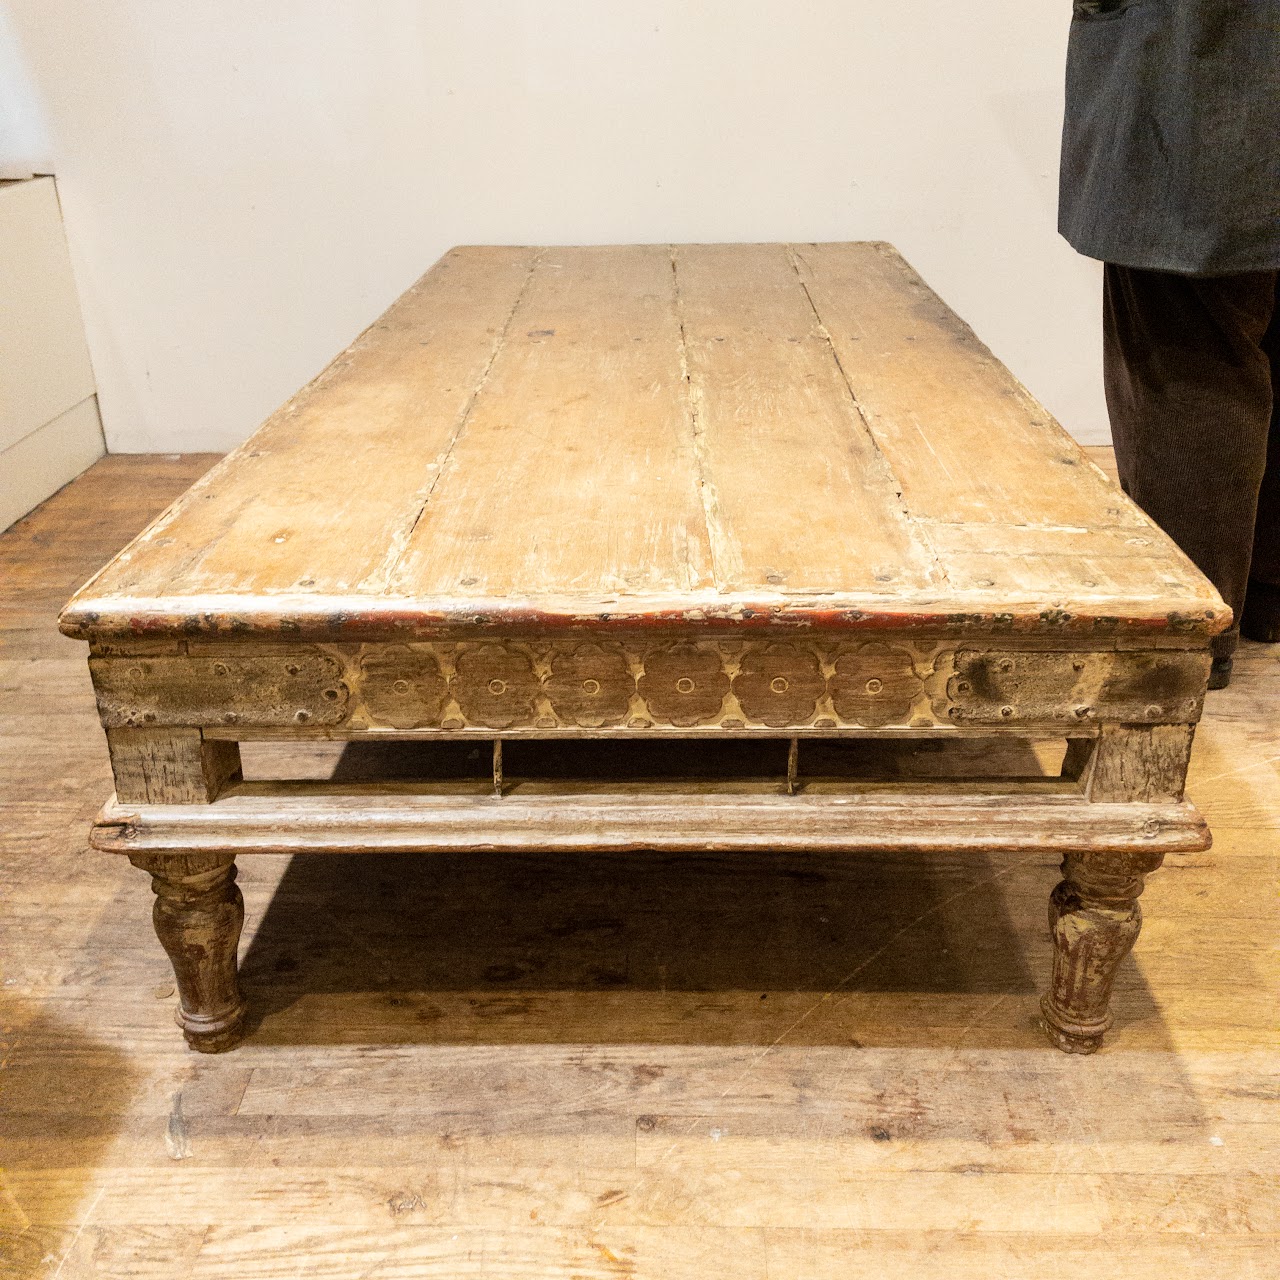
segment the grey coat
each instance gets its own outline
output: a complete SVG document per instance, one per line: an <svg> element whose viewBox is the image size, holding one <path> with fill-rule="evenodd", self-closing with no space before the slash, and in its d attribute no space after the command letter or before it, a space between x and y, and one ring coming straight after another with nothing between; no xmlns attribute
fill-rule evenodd
<svg viewBox="0 0 1280 1280"><path fill-rule="evenodd" d="M1199 275L1221 275L1280 268L1280 0L1076 0L1068 53L1066 114L1061 161L1059 231L1082 254L1128 266Z"/></svg>

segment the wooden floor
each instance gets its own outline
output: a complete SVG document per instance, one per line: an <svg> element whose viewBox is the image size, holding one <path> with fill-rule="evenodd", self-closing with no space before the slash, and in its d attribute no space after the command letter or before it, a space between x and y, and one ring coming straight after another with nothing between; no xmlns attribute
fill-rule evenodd
<svg viewBox="0 0 1280 1280"><path fill-rule="evenodd" d="M241 860L249 926L241 954L255 1022L242 1050L214 1059L188 1053L173 1022L175 998L167 963L151 931L147 878L122 861L85 851L86 825L111 786L81 645L57 635L54 615L71 590L212 462L212 458L108 457L0 538L0 762L6 818L0 830L0 1167L0 1276L79 1278L595 1277L950 1280L1080 1275L1248 1279L1280 1276L1280 646L1243 646L1231 689L1211 695L1193 763L1192 793L1217 835L1212 853L1179 859L1148 880L1145 931L1116 988L1116 1027L1096 1058L1067 1057L1048 1046L1034 1022L1047 971L1046 897L1058 874L1048 857L559 856Z"/></svg>

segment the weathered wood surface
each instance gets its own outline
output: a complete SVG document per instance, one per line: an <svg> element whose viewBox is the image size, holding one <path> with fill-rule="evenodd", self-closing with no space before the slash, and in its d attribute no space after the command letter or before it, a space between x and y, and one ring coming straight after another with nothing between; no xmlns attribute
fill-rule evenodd
<svg viewBox="0 0 1280 1280"><path fill-rule="evenodd" d="M1070 1053L1096 1053L1113 1021L1110 999L1120 962L1130 953L1141 931L1142 913L1138 899L1143 890L1145 874L1158 868L1163 860L1161 851L1126 849L1110 856L1089 857L1081 853L1068 854L1062 865L1064 878L1050 895L1049 928L1054 944L1054 964L1050 987L1040 1002L1045 1028L1058 1047Z"/></svg>
<svg viewBox="0 0 1280 1280"><path fill-rule="evenodd" d="M653 620L686 629L725 619L737 626L1001 632L1014 635L1183 636L1191 644L1228 624L1223 603L1184 557L1099 471L887 244L651 246L562 249L470 248L453 250L309 386L177 503L78 595L63 615L64 630L79 636L268 632L319 638L392 632L414 636L575 623L601 631Z"/></svg>
<svg viewBox="0 0 1280 1280"><path fill-rule="evenodd" d="M205 653L94 657L90 663L104 726L322 729L564 730L789 728L830 731L849 728L1193 723L1200 716L1210 657L1204 650L1098 651L1022 649L900 638L859 642L693 640L679 632L605 640L559 637L462 643L230 645Z"/></svg>
<svg viewBox="0 0 1280 1280"><path fill-rule="evenodd" d="M169 849L159 856L131 850L130 861L151 875L156 900L153 911L154 929L172 963L179 994L177 1019L191 1047L203 1052L217 1052L235 1045L240 1039L246 1006L238 982L238 948L244 917L243 897L237 885L234 857L201 849L182 854Z"/></svg>
<svg viewBox="0 0 1280 1280"><path fill-rule="evenodd" d="M118 788L95 837L99 847L145 853L165 906L165 937L180 976L210 927L180 857L287 849L735 849L1052 848L1075 856L1207 848L1205 823L1182 794L1187 758L1206 689L1209 637L1229 620L1213 588L1075 445L888 245L852 244L454 250L318 378L109 564L63 611L63 631L92 640L91 670ZM737 735L747 739L787 733L786 771L760 795L732 786L548 783L540 788L505 767L502 736ZM487 795L413 794L383 778L332 796L287 780L241 784L238 739L256 734L299 738L424 735L493 737ZM953 739L1018 731L1070 740L1058 779L936 778L926 786L824 784L802 776L800 737L924 733ZM1054 935L1065 972L1088 977L1085 995L1055 993L1043 1012L1063 1048L1098 1042L1114 965L1073 960L1069 940L1100 915L1059 909ZM183 1024L191 1042L222 1048L239 1022L193 998ZM1081 945L1090 956L1122 954L1099 926Z"/></svg>
<svg viewBox="0 0 1280 1280"><path fill-rule="evenodd" d="M232 741L205 740L199 728L177 729L108 726L106 731L117 797L131 803L170 804L174 803L201 804L215 799L227 781L237 774L240 767L238 746Z"/></svg>
<svg viewBox="0 0 1280 1280"><path fill-rule="evenodd" d="M1010 1280L1093 1271L1122 1280L1272 1280L1277 1249L1280 1152L1280 975L1271 953L1279 932L1280 648L1242 645L1231 688L1210 696L1192 756L1189 792L1216 828L1211 852L1172 855L1145 887L1145 929L1114 980L1114 1028L1087 1063L1053 1051L1035 1024L1051 975L1043 904L1057 877L1055 855L540 855L243 859L245 987L259 1010L252 1037L235 1055L194 1057L172 1024L178 994L151 929L145 877L124 859L85 855L86 825L112 784L81 647L57 637L52 621L65 594L199 474L199 460L111 456L0 540L0 765L7 821L0 833L0 1272L45 1280L527 1276L649 1280L882 1280Z"/></svg>
<svg viewBox="0 0 1280 1280"><path fill-rule="evenodd" d="M804 789L789 796L784 776L764 790L731 792L679 786L653 794L640 787L600 786L595 794L549 786L547 795L508 785L501 796L395 793L393 786L335 788L336 795L277 784L235 787L214 805L132 805L113 800L100 813L91 840L96 849L116 853L210 850L226 853L321 853L471 851L480 856L494 849L627 850L655 849L673 852L752 850L882 852L895 849L1096 852L1143 850L1195 852L1209 848L1208 828L1189 803L1103 804L1048 794L999 795L988 782L982 794L925 794L922 789L855 795Z"/></svg>

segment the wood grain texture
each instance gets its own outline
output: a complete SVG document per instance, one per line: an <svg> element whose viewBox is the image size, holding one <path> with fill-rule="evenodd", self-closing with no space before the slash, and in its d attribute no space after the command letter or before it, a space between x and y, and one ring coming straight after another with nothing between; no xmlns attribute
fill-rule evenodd
<svg viewBox="0 0 1280 1280"><path fill-rule="evenodd" d="M1051 981L1043 904L1056 872L1043 855L975 852L856 857L784 854L471 856L247 859L245 984L262 1013L238 1054L195 1059L173 1032L176 992L149 926L138 873L123 859L85 856L85 825L111 783L82 650L55 635L52 619L64 594L194 478L209 461L111 457L0 539L0 768L9 786L0 850L4 985L0 990L0 1253L12 1274L39 1278L456 1276L755 1277L1023 1278L1093 1267L1125 1280L1178 1276L1271 1280L1278 1234L1280 977L1268 954L1279 927L1280 777L1276 647L1243 644L1231 688L1210 696L1191 762L1189 793L1216 824L1212 851L1172 855L1146 886L1147 924L1114 978L1114 1028L1088 1063L1054 1052L1037 1029L1039 994Z"/></svg>
<svg viewBox="0 0 1280 1280"><path fill-rule="evenodd" d="M270 633L327 638L399 635L408 638L575 625L605 635L628 625L904 630L963 626L968 633L1182 636L1191 644L1228 625L1225 606L1193 566L1083 454L961 322L885 244L454 249L312 383L89 584L63 612L64 630L80 637Z"/></svg>
<svg viewBox="0 0 1280 1280"><path fill-rule="evenodd" d="M1138 899L1143 890L1145 873L1156 869L1162 860L1161 852L1127 850L1117 854L1090 857L1081 853L1069 854L1062 864L1063 879L1050 895L1049 926L1054 942L1054 966L1050 988L1040 1001L1045 1028L1058 1047L1068 1052L1084 1054L1096 1052L1112 1022L1109 1002L1120 962L1128 955L1139 937L1143 916Z"/></svg>
<svg viewBox="0 0 1280 1280"><path fill-rule="evenodd" d="M237 744L230 741L206 741L198 728L107 727L107 739L117 796L134 803L155 803L202 804L214 800L229 780L239 774L240 760Z"/></svg>
<svg viewBox="0 0 1280 1280"><path fill-rule="evenodd" d="M244 916L243 896L235 883L234 857L202 851L154 854L132 850L129 861L150 874L156 899L153 911L154 929L172 964L180 997L177 1019L191 1048L211 1054L232 1047L239 1040L246 1007L237 978L237 954Z"/></svg>
<svg viewBox="0 0 1280 1280"><path fill-rule="evenodd" d="M1068 732L1103 723L1193 724L1201 712L1210 658L1205 650L1016 648L913 637L842 643L797 639L745 641L728 632L714 639L694 639L682 633L621 633L608 642L558 634L454 643L207 645L181 655L113 652L90 659L100 714L107 728L182 726L222 732L276 729L344 731L385 730L614 732L618 727L661 730L794 728L813 731L887 727L1060 726Z"/></svg>
<svg viewBox="0 0 1280 1280"><path fill-rule="evenodd" d="M698 468L715 555L716 583L721 591L859 592L874 596L941 589L944 578L924 540L906 518L895 476L872 438L832 353L830 341L799 279L789 246L675 246L671 257Z"/></svg>
<svg viewBox="0 0 1280 1280"><path fill-rule="evenodd" d="M115 761L119 802L98 821L98 846L153 853L302 850L590 849L879 851L970 846L972 823L988 845L1086 852L1208 847L1203 819L1181 796L1190 736L1205 694L1208 635L1227 621L1212 587L1105 478L887 245L647 246L453 252L327 371L67 606L63 627L94 640L91 672ZM506 764L502 733L613 736L647 729L789 735L781 798L725 788L551 784L535 796ZM865 795L801 778L800 734L919 731L943 727L1105 732L1091 756L1069 744L1066 777L1027 785L983 776ZM493 734L488 796L413 793L379 776L346 798L285 781L218 796L238 764L230 734ZM1058 967L1087 990L1052 994L1044 1018L1061 1048L1098 1043L1115 965L1074 960L1073 942L1120 957L1090 910L1073 914L1056 898ZM152 862L180 987L195 989L183 921L205 897ZM373 428L374 494L364 505L337 443ZM1019 563L1019 573L987 573L983 556Z"/></svg>
<svg viewBox="0 0 1280 1280"><path fill-rule="evenodd" d="M1102 803L1133 801L1144 803L1163 800L1180 800L1183 794L1195 729L1195 725L1125 726L1106 726L1099 738L1095 763L1089 786L1089 796Z"/></svg>
<svg viewBox="0 0 1280 1280"><path fill-rule="evenodd" d="M1088 529L1121 526L1146 531L1151 523L1104 479L1043 409L888 244L796 245L798 271L870 430L901 483L903 503L917 520L953 525L979 525L991 537L1003 526Z"/></svg>
<svg viewBox="0 0 1280 1280"><path fill-rule="evenodd" d="M501 349L449 456L441 483L411 533L388 582L389 594L400 597L516 598L704 595L714 590L708 532L696 472L690 412L680 361L681 340L670 254L664 246L542 250Z"/></svg>
<svg viewBox="0 0 1280 1280"><path fill-rule="evenodd" d="M181 597L218 593L296 593L326 597L385 588L387 570L420 515L504 336L537 254L533 250L492 248L447 254L324 370L125 549L90 593L150 597L163 580L162 594Z"/></svg>
<svg viewBox="0 0 1280 1280"><path fill-rule="evenodd" d="M1028 853L599 855L245 858L245 986L261 1012L243 1049L217 1058L191 1055L172 1026L178 996L149 924L144 881L125 859L85 855L85 825L111 783L82 650L53 631L64 593L196 477L209 460L110 457L0 539L0 770L7 783L0 905L0 1269L26 1280L125 1280L495 1276L861 1280L1016 1280L1093 1268L1122 1280L1272 1280L1276 1244L1280 975L1268 955L1280 926L1280 769L1275 647L1242 645L1231 688L1210 696L1191 760L1190 793L1217 826L1211 852L1171 855L1142 895L1148 917L1132 955L1117 966L1107 1042L1088 1062L1055 1052L1035 1026L1051 966L1043 909L1057 860Z"/></svg>
<svg viewBox="0 0 1280 1280"><path fill-rule="evenodd" d="M574 791L559 787L546 794L508 785L501 796L395 793L385 788L324 793L273 784L246 784L209 805L143 805L109 801L95 824L91 844L103 852L211 850L223 853L322 853L472 851L479 857L494 849L624 850L656 849L674 852L765 849L882 852L898 849L1112 851L1140 849L1197 852L1209 847L1208 829L1191 804L1102 804L1071 796L928 793L921 786L866 793L809 789L788 796L784 779L727 793L693 786L654 790L616 785Z"/></svg>

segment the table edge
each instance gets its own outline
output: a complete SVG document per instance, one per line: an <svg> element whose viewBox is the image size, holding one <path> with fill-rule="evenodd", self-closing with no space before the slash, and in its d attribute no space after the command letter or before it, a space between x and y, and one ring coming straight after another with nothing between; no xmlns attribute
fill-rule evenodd
<svg viewBox="0 0 1280 1280"><path fill-rule="evenodd" d="M534 600L452 597L413 600L346 596L209 596L166 599L74 596L59 616L59 630L70 638L100 640L212 637L331 641L381 637L406 638L537 631L798 630L844 633L945 631L951 633L1032 636L1170 635L1208 639L1231 626L1232 610L1210 596L1125 602L1111 598L1014 601L993 607L989 600L967 607L964 598L835 596L797 597L708 594L704 596L639 596Z"/></svg>

